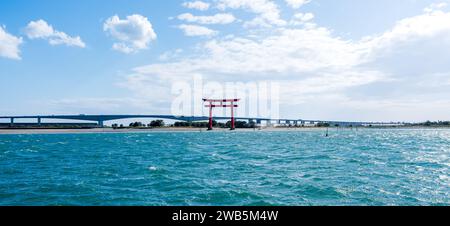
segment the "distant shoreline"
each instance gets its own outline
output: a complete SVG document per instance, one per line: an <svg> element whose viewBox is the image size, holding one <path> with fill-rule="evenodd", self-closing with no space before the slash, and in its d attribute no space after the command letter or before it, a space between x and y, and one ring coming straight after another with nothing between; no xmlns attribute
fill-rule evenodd
<svg viewBox="0 0 450 226"><path fill-rule="evenodd" d="M205 128L181 128L167 127L165 128L129 128L123 129L103 128L81 129L0 129L0 135L5 134L19 135L24 134L83 134L106 133L140 133L163 132L210 132ZM252 128L236 129L235 132L262 131L293 131L297 130L308 131L325 130L325 128L317 128L311 127L309 128L266 128L260 129L256 128L254 129ZM216 128L211 132L224 132L231 131L227 128Z"/></svg>
<svg viewBox="0 0 450 226"><path fill-rule="evenodd" d="M140 133L163 132L210 132L205 128L184 128L166 127L164 128L149 128L137 129L129 128L123 129L103 128L81 129L19 129L0 129L0 135L14 135L37 134L85 134L108 133ZM234 131L239 132L263 131L266 132L289 131L325 131L328 129L324 127L272 127L270 128L260 128L252 129L254 128L237 129ZM415 126L411 127L362 127L355 128L347 127L343 128L329 127L328 130L332 131L337 129L342 130L360 130L383 129L390 129L394 130L396 129L400 130L405 129L450 129L450 127L434 127ZM226 128L215 128L212 132L225 132L230 130Z"/></svg>

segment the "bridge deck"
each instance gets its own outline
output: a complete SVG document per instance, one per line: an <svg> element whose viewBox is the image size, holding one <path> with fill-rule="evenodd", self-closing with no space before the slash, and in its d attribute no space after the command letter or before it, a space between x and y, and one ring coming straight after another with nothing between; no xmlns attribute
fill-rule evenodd
<svg viewBox="0 0 450 226"><path fill-rule="evenodd" d="M209 118L205 116L189 116L159 115L37 115L33 116L0 116L0 119L10 119L13 124L15 119L37 119L39 124L42 119L56 119L69 120L92 121L100 123L98 124L103 124L103 122L115 120L137 118L171 119L170 120L193 122L198 121L207 121ZM236 117L236 120L253 120L256 122L270 122L277 121L275 122L295 123L302 122L300 123L308 122L321 123L325 123L343 125L361 125L392 125L398 123L372 122L356 122L334 121L315 120L293 119L274 119L266 118L244 117ZM229 120L229 117L214 117L214 119L219 120Z"/></svg>

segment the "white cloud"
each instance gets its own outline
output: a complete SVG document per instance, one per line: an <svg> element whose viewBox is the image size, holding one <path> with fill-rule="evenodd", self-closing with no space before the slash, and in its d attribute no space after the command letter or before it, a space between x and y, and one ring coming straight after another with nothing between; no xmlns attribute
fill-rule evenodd
<svg viewBox="0 0 450 226"><path fill-rule="evenodd" d="M122 20L116 15L106 20L103 28L105 32L106 32L119 42L113 43L113 49L120 51L124 53L134 53L140 51L138 50L147 49L151 41L156 40L157 36L153 29L152 25L148 19L142 15L135 14L126 17L128 18Z"/></svg>
<svg viewBox="0 0 450 226"><path fill-rule="evenodd" d="M217 34L218 32L216 31L203 26L183 24L178 26L179 29L183 30L184 34L187 36L213 36Z"/></svg>
<svg viewBox="0 0 450 226"><path fill-rule="evenodd" d="M48 40L51 45L59 45L63 44L69 46L73 46L83 48L86 46L79 36L73 37L70 36L65 33L60 31L54 30L55 29L44 20L39 20L35 21L31 21L24 30L29 39L41 39Z"/></svg>
<svg viewBox="0 0 450 226"><path fill-rule="evenodd" d="M86 114L103 114L108 111L111 114L142 114L142 112L149 112L150 110L155 114L163 114L165 113L163 109L168 107L163 104L159 104L153 101L153 102L148 99L143 99L138 97L132 98L113 98L92 98L70 99L59 99L48 101L44 103L38 103L42 106L46 105L50 108L52 113L65 114L80 114L80 112ZM128 108L124 108L125 105Z"/></svg>
<svg viewBox="0 0 450 226"><path fill-rule="evenodd" d="M277 4L272 1L268 0L218 0L217 7L222 10L231 9L243 9L249 11L258 15L258 16L244 25L247 26L261 26L265 27L271 25L283 26L286 25L286 21L282 20L280 16L280 11Z"/></svg>
<svg viewBox="0 0 450 226"><path fill-rule="evenodd" d="M241 36L219 37L200 43L195 54L180 56L167 62L147 65L133 69L133 73L126 77L123 85L139 95L150 97L156 93L147 87L158 87L158 96L170 102L170 87L172 82L191 79L191 75L202 75L206 81L232 82L237 81L279 81L282 86L281 100L286 99L290 103L282 102L282 117L320 118L334 120L414 120L441 119L449 109L448 105L450 97L450 65L448 61L450 56L450 13L435 9L424 14L400 20L394 27L383 33L358 40L347 40L335 35L332 31L311 22L311 15L299 14L295 17L300 21L306 21L305 26L268 29L264 36L249 36L245 34ZM427 109L441 109L437 112ZM417 106L427 106L424 110Z"/></svg>
<svg viewBox="0 0 450 226"><path fill-rule="evenodd" d="M205 11L209 9L210 5L211 4L201 1L194 1L190 2L187 2L183 3L183 6L190 9L194 9L202 11Z"/></svg>
<svg viewBox="0 0 450 226"><path fill-rule="evenodd" d="M367 84L381 79L383 75L379 72L356 68L360 61L360 52L358 48L349 42L332 37L331 32L323 27L314 29L282 29L277 34L259 39L254 39L239 37L234 37L221 39L219 38L205 42L198 48L202 50L200 55L186 56L167 63L153 64L133 69L133 74L127 77L126 86L143 96L151 96L146 87L154 86L156 80L160 88L165 87L167 91L172 82L189 79L191 75L202 75L205 80L225 82L230 81L251 81L272 80L279 81L283 86L283 94L298 98L302 95L316 95L327 92L334 92L341 91L346 88ZM303 101L303 99L293 99L294 102ZM298 94L293 96L290 92Z"/></svg>
<svg viewBox="0 0 450 226"><path fill-rule="evenodd" d="M289 23L291 25L303 25L308 22L314 19L314 14L310 13L298 13L296 14L295 14Z"/></svg>
<svg viewBox="0 0 450 226"><path fill-rule="evenodd" d="M299 9L302 6L310 2L312 0L285 0L288 5L295 9Z"/></svg>
<svg viewBox="0 0 450 226"><path fill-rule="evenodd" d="M239 37L229 40L214 40L207 42L202 49L208 50L210 54L207 58L222 62L221 58L229 61L221 67L220 64L214 66L233 73L246 72L244 73L261 72L276 72L280 73L295 72L306 72L331 67L346 67L356 65L359 61L359 50L352 44L331 36L331 31L324 28L318 28L314 29L282 29L276 34L257 40Z"/></svg>
<svg viewBox="0 0 450 226"><path fill-rule="evenodd" d="M433 11L442 9L448 6L448 3L444 2L439 2L441 3L434 3L430 5L431 6L425 8L424 11L428 13Z"/></svg>
<svg viewBox="0 0 450 226"><path fill-rule="evenodd" d="M159 58L161 61L165 61L179 57L183 51L182 49L177 49L173 51L167 51L160 55Z"/></svg>
<svg viewBox="0 0 450 226"><path fill-rule="evenodd" d="M228 24L232 23L237 19L231 14L225 13L227 14L222 13L216 14L212 16L195 16L189 13L183 13L185 14L180 14L177 18L180 20L186 21L191 23L208 24Z"/></svg>
<svg viewBox="0 0 450 226"><path fill-rule="evenodd" d="M4 27L0 26L0 57L4 57L12 59L20 60L21 59L20 55L20 51L19 46L23 43L22 38L11 35L11 34L7 33Z"/></svg>
<svg viewBox="0 0 450 226"><path fill-rule="evenodd" d="M371 54L380 54L380 51L391 51L400 43L408 43L424 39L429 39L441 35L450 36L450 12L444 12L440 10L433 10L417 16L408 18L398 21L392 29L382 34L383 35L365 37L361 44L368 45L367 49L371 49Z"/></svg>

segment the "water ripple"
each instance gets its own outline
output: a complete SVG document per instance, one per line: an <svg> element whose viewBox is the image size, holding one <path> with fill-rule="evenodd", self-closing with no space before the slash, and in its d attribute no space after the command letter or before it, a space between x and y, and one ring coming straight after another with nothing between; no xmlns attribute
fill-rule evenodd
<svg viewBox="0 0 450 226"><path fill-rule="evenodd" d="M325 138L322 131L253 132L175 133L23 135L0 135L0 205L450 205L450 130L348 130L330 131L330 137Z"/></svg>

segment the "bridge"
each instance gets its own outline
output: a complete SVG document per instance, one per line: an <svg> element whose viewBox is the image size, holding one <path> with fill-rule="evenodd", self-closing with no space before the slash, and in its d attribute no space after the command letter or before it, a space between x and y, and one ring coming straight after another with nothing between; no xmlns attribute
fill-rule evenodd
<svg viewBox="0 0 450 226"><path fill-rule="evenodd" d="M116 120L139 118L164 119L189 122L208 121L210 117L202 116L186 116L164 115L87 115L82 114L78 115L46 115L24 116L0 116L0 119L9 119L10 125L13 126L16 119L35 119L37 125L41 125L43 119L51 119L68 120L85 121L96 122L100 127L104 127L104 122ZM243 117L235 117L236 120L243 121L252 121L260 125L264 122L268 125L278 124L293 125L311 125L321 123L327 123L332 126L337 125L345 127L346 126L378 126L399 125L403 125L399 123L371 122L356 122L334 121L314 120L292 119L275 119L265 118ZM213 117L217 120L229 120L229 117Z"/></svg>

